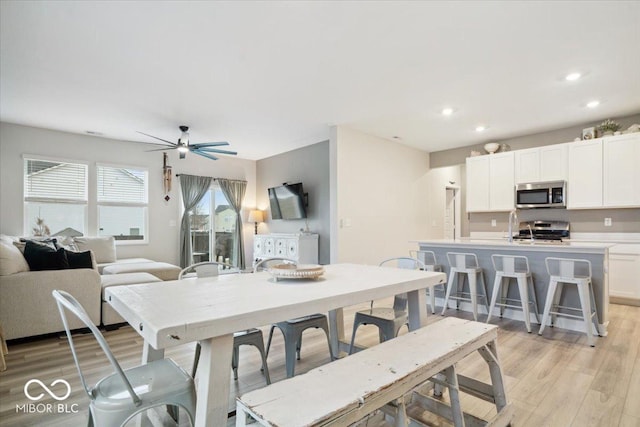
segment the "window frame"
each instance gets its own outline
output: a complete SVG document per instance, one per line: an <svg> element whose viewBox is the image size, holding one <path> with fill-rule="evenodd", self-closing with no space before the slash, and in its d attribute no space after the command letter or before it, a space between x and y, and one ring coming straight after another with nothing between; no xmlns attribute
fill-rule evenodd
<svg viewBox="0 0 640 427"><path fill-rule="evenodd" d="M142 231L143 239L135 240L120 240L116 237L115 242L117 246L145 245L149 243L149 234L150 230L149 217L149 168L143 166L127 164L120 164L95 162L95 179L96 225L95 236L100 235L100 206L111 207L139 207L143 208L143 214L144 228ZM125 169L132 169L144 172L145 176L144 196L145 202L129 202L99 201L98 190L98 179L100 168Z"/></svg>
<svg viewBox="0 0 640 427"><path fill-rule="evenodd" d="M74 205L84 207L83 222L83 230L77 230L87 235L90 226L89 221L89 185L90 163L85 161L30 154L22 154L23 169L22 174L22 186L23 212L22 216L23 228L23 236L30 236L34 224L29 224L27 204L32 203L56 204L65 205ZM50 197L41 197L27 196L27 190L26 186L27 174L26 165L27 161L39 161L55 163L63 163L83 166L85 169L85 178L84 199L69 199Z"/></svg>

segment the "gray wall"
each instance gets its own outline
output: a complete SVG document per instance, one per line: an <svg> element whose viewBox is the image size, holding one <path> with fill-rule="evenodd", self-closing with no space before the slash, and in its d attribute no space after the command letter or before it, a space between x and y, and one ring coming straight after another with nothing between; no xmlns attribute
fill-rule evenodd
<svg viewBox="0 0 640 427"><path fill-rule="evenodd" d="M23 230L23 155L38 155L48 159L85 162L89 165L89 190L88 235L95 235L97 228L97 219L95 184L96 177L95 168L96 163L142 167L149 170L149 244L117 245L117 258L143 257L178 265L179 259L179 231L182 212L179 179L174 177L170 201L164 201L162 166L163 159L162 152L146 152L157 147L142 143L130 142L5 123L0 126L0 233L17 236L28 234L30 229ZM180 160L174 149L169 155L169 163L173 168L173 174L187 173L197 175L246 180L248 184L243 205L252 208L255 204L255 161L225 156L216 161L188 154L186 159ZM253 224L246 223L248 212L246 208L242 213L244 223L245 257L251 259L253 247Z"/></svg>
<svg viewBox="0 0 640 427"><path fill-rule="evenodd" d="M309 146L257 161L256 172L257 181L256 190L257 207L266 213L265 224L259 225L259 233L296 233L305 229L308 221L309 231L319 235L319 262L327 265L330 261L330 167L329 141L323 141ZM271 220L267 188L278 186L286 182L291 183L303 182L304 191L308 193L309 201L307 221L303 220Z"/></svg>
<svg viewBox="0 0 640 427"><path fill-rule="evenodd" d="M608 233L618 233L623 232L640 233L640 209L631 208L627 209L596 209L574 210L555 209L527 210L519 211L519 221L525 221L538 219L545 220L562 220L571 222L571 232ZM582 129L596 125L603 120L576 126L502 140L495 141L508 144L514 150L570 142L582 135ZM494 213L472 213L464 216L462 222L462 236L469 236L469 232L506 232L508 216L504 211ZM466 197L465 160L473 149L485 153L482 144L436 152L430 154L430 162L432 169L447 166L462 165L462 177L463 197ZM635 123L640 123L640 114L633 115L614 119L625 129ZM612 227L604 227L604 218L612 218ZM498 221L496 227L491 226L491 219Z"/></svg>

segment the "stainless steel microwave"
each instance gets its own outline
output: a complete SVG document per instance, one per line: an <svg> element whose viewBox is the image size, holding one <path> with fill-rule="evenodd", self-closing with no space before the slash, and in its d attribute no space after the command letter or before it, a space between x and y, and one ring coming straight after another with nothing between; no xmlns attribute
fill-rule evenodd
<svg viewBox="0 0 640 427"><path fill-rule="evenodd" d="M566 208L566 181L552 181L550 182L543 182L523 184L517 184L515 192L516 207L520 209L545 208Z"/></svg>

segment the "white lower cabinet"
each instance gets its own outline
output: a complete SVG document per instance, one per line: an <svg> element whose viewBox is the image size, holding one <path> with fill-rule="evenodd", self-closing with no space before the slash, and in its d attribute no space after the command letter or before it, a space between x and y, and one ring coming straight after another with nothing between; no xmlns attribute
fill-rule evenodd
<svg viewBox="0 0 640 427"><path fill-rule="evenodd" d="M254 235L254 259L256 262L264 258L277 257L282 257L291 259L303 264L318 264L318 242L319 236L316 234L293 234L280 233L276 234Z"/></svg>
<svg viewBox="0 0 640 427"><path fill-rule="evenodd" d="M613 247L609 250L609 293L613 302L631 302L640 305L640 245L621 244Z"/></svg>

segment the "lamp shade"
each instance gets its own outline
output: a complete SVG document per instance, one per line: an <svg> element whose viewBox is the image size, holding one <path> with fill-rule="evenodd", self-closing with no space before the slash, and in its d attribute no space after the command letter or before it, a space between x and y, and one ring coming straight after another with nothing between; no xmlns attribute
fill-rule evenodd
<svg viewBox="0 0 640 427"><path fill-rule="evenodd" d="M249 222L259 223L264 221L264 216L262 211L258 210L251 210L249 214L248 221Z"/></svg>

